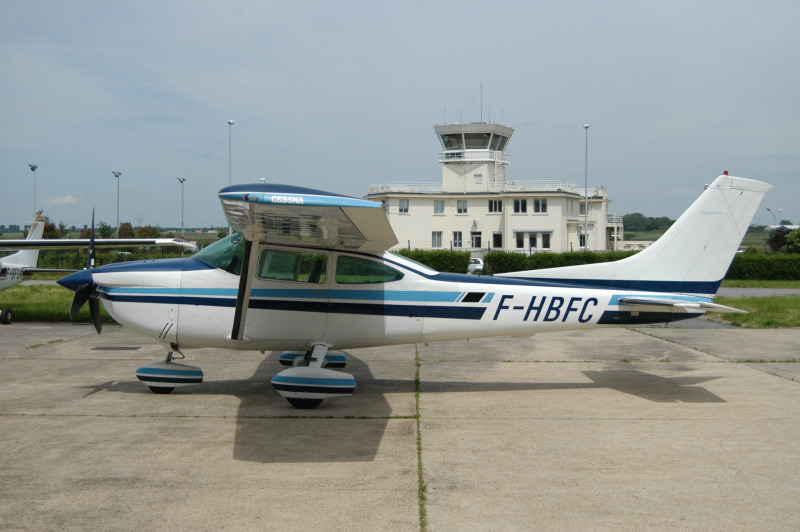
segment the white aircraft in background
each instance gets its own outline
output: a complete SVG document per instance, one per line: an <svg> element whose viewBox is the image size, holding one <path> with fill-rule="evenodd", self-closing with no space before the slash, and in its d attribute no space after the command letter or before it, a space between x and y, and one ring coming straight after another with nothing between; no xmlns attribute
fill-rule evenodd
<svg viewBox="0 0 800 532"><path fill-rule="evenodd" d="M717 178L657 242L638 254L616 262L483 276L441 273L386 250L398 242L379 203L294 186L258 184L228 186L218 194L229 223L237 232L188 258L111 264L74 273L58 282L76 292L71 312L73 316L88 299L93 303L92 313L99 313L98 298L115 320L167 345L167 359L138 368L137 377L157 393L168 393L176 387L203 382L201 369L175 362L186 348L214 347L239 350L284 350L278 359L289 368L272 377L272 385L296 408L313 408L326 399L354 393L355 378L339 370L347 364L344 349L504 335L528 336L540 332L674 321L698 316L706 312L743 312L711 301L762 198L771 187L761 182L724 175Z"/></svg>
<svg viewBox="0 0 800 532"><path fill-rule="evenodd" d="M25 239L0 239L0 251L9 251L20 250L15 253L0 258L0 292L20 283L32 273L38 271L75 271L73 270L54 270L37 268L39 249L71 249L89 247L94 240L94 246L107 247L127 247L161 245L176 245L196 249L195 244L181 239L96 239L92 238L88 239L42 239L45 221L40 219L38 212ZM3 307L0 313L0 323L5 324L11 323L13 313L9 307ZM93 260L92 253L89 260Z"/></svg>

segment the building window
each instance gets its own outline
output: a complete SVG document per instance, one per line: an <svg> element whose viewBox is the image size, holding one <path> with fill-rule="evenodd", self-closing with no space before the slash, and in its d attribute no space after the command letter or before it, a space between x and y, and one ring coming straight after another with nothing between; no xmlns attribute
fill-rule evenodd
<svg viewBox="0 0 800 532"><path fill-rule="evenodd" d="M488 212L491 213L502 213L502 200L488 200Z"/></svg>
<svg viewBox="0 0 800 532"><path fill-rule="evenodd" d="M535 233L530 233L529 236L529 249L536 249L537 247L537 234Z"/></svg>
<svg viewBox="0 0 800 532"><path fill-rule="evenodd" d="M467 214L467 200L458 200L457 203L457 213L460 214Z"/></svg>
<svg viewBox="0 0 800 532"><path fill-rule="evenodd" d="M482 184L482 174L474 174L474 184L478 185L481 184Z"/></svg>
<svg viewBox="0 0 800 532"><path fill-rule="evenodd" d="M493 236L493 242L492 244L494 248L502 248L503 244L502 233L494 233Z"/></svg>
<svg viewBox="0 0 800 532"><path fill-rule="evenodd" d="M523 249L525 244L524 243L524 238L525 234L520 232L519 232L515 234L516 238L516 248L519 249Z"/></svg>
<svg viewBox="0 0 800 532"><path fill-rule="evenodd" d="M547 213L547 199L534 199L533 202L533 213Z"/></svg>
<svg viewBox="0 0 800 532"><path fill-rule="evenodd" d="M441 248L442 246L442 232L440 231L435 231L433 232L432 233L432 248Z"/></svg>
<svg viewBox="0 0 800 532"><path fill-rule="evenodd" d="M527 211L527 200L525 199L515 199L514 202L514 213L526 213Z"/></svg>
<svg viewBox="0 0 800 532"><path fill-rule="evenodd" d="M399 213L404 214L408 214L409 210L409 200L407 199L400 199L399 202Z"/></svg>
<svg viewBox="0 0 800 532"><path fill-rule="evenodd" d="M471 247L474 248L481 248L482 244L481 232L471 232Z"/></svg>
<svg viewBox="0 0 800 532"><path fill-rule="evenodd" d="M433 210L434 214L443 214L444 212L444 200L434 200L433 205Z"/></svg>
<svg viewBox="0 0 800 532"><path fill-rule="evenodd" d="M550 238L552 236L548 233L544 233L540 236L542 236L542 249L550 249Z"/></svg>
<svg viewBox="0 0 800 532"><path fill-rule="evenodd" d="M462 232L460 231L454 231L453 234L453 239L452 244L454 248L461 248L462 246Z"/></svg>

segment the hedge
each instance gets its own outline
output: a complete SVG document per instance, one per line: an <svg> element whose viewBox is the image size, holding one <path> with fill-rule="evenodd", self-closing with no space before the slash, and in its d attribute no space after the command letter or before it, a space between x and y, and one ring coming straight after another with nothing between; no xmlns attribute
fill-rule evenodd
<svg viewBox="0 0 800 532"><path fill-rule="evenodd" d="M633 255L636 251L598 252L585 251L561 253L536 253L529 255L511 252L494 251L486 254L484 258L484 273L501 273L578 265L619 260Z"/></svg>
<svg viewBox="0 0 800 532"><path fill-rule="evenodd" d="M800 254L787 254L779 253L767 255L741 253L736 255L726 275L725 279L750 280L800 280Z"/></svg>
<svg viewBox="0 0 800 532"><path fill-rule="evenodd" d="M469 267L470 253L466 251L434 250L424 250L416 249L412 250L402 249L397 253L421 263L440 272L461 273L466 273Z"/></svg>
<svg viewBox="0 0 800 532"><path fill-rule="evenodd" d="M501 273L614 261L633 255L636 251L618 252L590 252L585 251L562 253L536 253L529 255L523 253L492 251L484 256L484 274ZM734 258L725 278L741 280L800 280L800 254L788 254L780 253L765 255L750 253L739 253ZM470 253L465 251L402 249L398 253L441 272L466 273L469 265Z"/></svg>

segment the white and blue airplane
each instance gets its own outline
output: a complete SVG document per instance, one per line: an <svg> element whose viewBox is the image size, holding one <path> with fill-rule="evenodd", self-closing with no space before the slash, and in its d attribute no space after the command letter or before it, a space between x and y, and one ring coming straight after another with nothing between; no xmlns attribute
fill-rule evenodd
<svg viewBox="0 0 800 532"><path fill-rule="evenodd" d="M40 249L68 249L96 247L126 247L175 245L192 249L196 249L195 244L182 239L170 238L148 239L94 239L92 235L91 239L42 239L45 224L38 212L25 239L0 239L0 251L17 251L0 259L0 292L20 283L34 272L50 271L61 272L70 272L75 270L45 269L37 268L38 257ZM4 306L0 311L0 323L9 324L12 320L12 309ZM94 260L91 255L89 261Z"/></svg>
<svg viewBox="0 0 800 532"><path fill-rule="evenodd" d="M272 377L272 386L296 408L314 408L326 399L355 393L356 379L341 370L347 364L344 349L505 335L526 336L541 332L675 321L699 316L706 312L743 312L712 302L714 296L762 198L771 187L762 182L725 175L719 176L657 242L638 254L616 262L483 276L441 273L386 250L398 243L380 203L294 186L263 184L234 185L220 190L219 199L234 233L188 258L111 264L71 274L58 282L75 291L73 314L88 300L100 300L116 321L165 344L167 358L138 368L137 377L157 393L170 393L175 387L203 382L203 371L175 361L185 349L207 347L241 350L283 351L278 360L288 368Z"/></svg>

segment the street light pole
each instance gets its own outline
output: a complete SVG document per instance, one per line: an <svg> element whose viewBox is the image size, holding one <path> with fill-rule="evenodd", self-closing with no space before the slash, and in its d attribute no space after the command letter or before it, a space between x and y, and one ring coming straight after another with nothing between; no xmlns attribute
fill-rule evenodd
<svg viewBox="0 0 800 532"><path fill-rule="evenodd" d="M766 207L767 210L772 214L773 220L773 229L777 228L776 216L774 211L769 207ZM781 213L783 209L778 209L778 213Z"/></svg>
<svg viewBox="0 0 800 532"><path fill-rule="evenodd" d="M585 134L586 132L585 151L585 200L584 211L585 209L584 218L584 249L588 252L588 212L589 208L588 201L588 134L589 124L584 124Z"/></svg>
<svg viewBox="0 0 800 532"><path fill-rule="evenodd" d="M181 185L181 236L183 239L184 233L184 183L186 180L185 176L177 179Z"/></svg>
<svg viewBox="0 0 800 532"><path fill-rule="evenodd" d="M232 183L231 178L231 132L232 126L235 122L232 119L227 122L229 126L229 181L228 185L231 186ZM228 231L228 235L232 235L232 229L229 224Z"/></svg>
<svg viewBox="0 0 800 532"><path fill-rule="evenodd" d="M120 180L121 172L117 171L112 171L112 173L117 180L117 205L116 228L116 238L119 238L119 212L120 184Z"/></svg>
<svg viewBox="0 0 800 532"><path fill-rule="evenodd" d="M34 180L33 181L33 189L34 209L34 216L37 211L36 210L36 171L38 169L38 165L32 163L28 165L30 169L33 173Z"/></svg>

